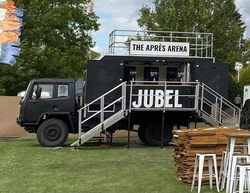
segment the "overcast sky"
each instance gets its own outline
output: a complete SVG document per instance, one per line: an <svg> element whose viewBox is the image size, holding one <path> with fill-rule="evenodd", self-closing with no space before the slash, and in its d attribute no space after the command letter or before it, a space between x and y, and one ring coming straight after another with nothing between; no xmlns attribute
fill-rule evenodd
<svg viewBox="0 0 250 193"><path fill-rule="evenodd" d="M98 0L94 0L94 10L97 16L99 16L99 22L101 25L99 31L92 34L93 40L96 44L94 50L101 53L102 55L108 52L108 48L109 34L115 29L121 30L122 29L130 29L135 30L139 29L136 21L138 18L138 11L144 3L150 4L151 0ZM247 26L246 36L249 37L250 35L250 0L236 0L237 7L243 15L243 19Z"/></svg>

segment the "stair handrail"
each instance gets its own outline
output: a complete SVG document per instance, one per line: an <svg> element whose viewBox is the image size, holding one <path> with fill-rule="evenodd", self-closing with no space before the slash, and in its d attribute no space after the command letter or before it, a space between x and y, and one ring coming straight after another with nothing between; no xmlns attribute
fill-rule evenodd
<svg viewBox="0 0 250 193"><path fill-rule="evenodd" d="M92 115L85 119L81 122L82 124L86 122L95 116L102 112L102 110L100 110L96 112ZM103 108L103 110L104 110L116 103L124 98L125 97L121 97L117 99L108 105ZM121 109L124 110L126 109Z"/></svg>
<svg viewBox="0 0 250 193"><path fill-rule="evenodd" d="M240 110L241 109L234 105L234 104L224 97L211 88L209 86L202 82L203 85L206 86L205 90L207 87L207 90L210 90L210 93L216 97L216 96L212 93L211 92L211 91L215 93L220 97L217 97L217 98L221 97L222 99L230 105L230 107L234 108L234 107L238 109L236 110Z"/></svg>
<svg viewBox="0 0 250 193"><path fill-rule="evenodd" d="M120 84L107 92L96 99L91 102L87 104L83 107L78 110L78 112L84 109L94 103L99 100L103 97L109 94L115 90L119 88L123 85L127 83L125 82L124 82Z"/></svg>
<svg viewBox="0 0 250 193"><path fill-rule="evenodd" d="M234 121L235 117L237 114L238 112L238 122L236 125L238 128L239 130L240 124L241 109L236 106L224 97L214 90L204 83L202 81L200 85L201 89L201 97L199 97L199 98L201 102L201 107L200 109L202 113L208 114L203 108L203 103L205 103L211 107L213 106L211 101L208 100L209 99L204 98L204 90L206 91L214 97L215 97L216 101L216 105L218 100L219 100L220 104L218 108L217 104L215 107L213 107L216 111L214 112L218 112L220 113L220 117L219 120L217 120L216 116L214 121L222 125L223 125L221 121L223 115L228 118L233 118L233 124L235 123ZM233 117L232 117L227 113L224 111L223 110L223 105L226 105L234 111L233 113ZM208 102L211 103L212 104L208 104ZM209 102L204 101L206 100Z"/></svg>
<svg viewBox="0 0 250 193"><path fill-rule="evenodd" d="M89 120L98 114L102 113L100 117L100 123L103 123L104 121L104 110L116 103L122 100L122 104L121 106L122 110L125 110L126 108L126 82L123 82L107 92L102 95L93 101L87 104L83 107L78 110L78 139L80 142L81 138L81 128L82 124ZM92 115L86 119L82 121L82 111L84 110L86 115L86 110L89 106L99 100L100 100L101 100L101 106L100 110ZM111 103L105 107L104 106L104 97L112 92L116 90L121 87L122 87L122 96Z"/></svg>
<svg viewBox="0 0 250 193"><path fill-rule="evenodd" d="M222 109L216 106L213 108L217 111L214 112L219 112L221 111L221 113L225 118L230 119L235 117L231 117L231 115L230 115L224 111L222 111L220 110ZM210 119L222 125L224 125L224 124L216 119L216 115L215 117L211 117L211 115L205 111L201 111L204 113L208 116L209 116ZM211 101L207 100L208 99L203 98L204 103L211 107L212 107ZM237 125L236 124L233 119L233 126Z"/></svg>

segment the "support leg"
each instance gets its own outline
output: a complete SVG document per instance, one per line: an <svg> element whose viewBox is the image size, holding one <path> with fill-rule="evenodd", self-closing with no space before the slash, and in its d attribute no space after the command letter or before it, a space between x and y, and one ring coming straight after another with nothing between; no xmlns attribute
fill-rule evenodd
<svg viewBox="0 0 250 193"><path fill-rule="evenodd" d="M209 173L209 179L210 189L212 189L212 184L213 178L212 180L213 176L212 165L212 157L208 157L208 161Z"/></svg>
<svg viewBox="0 0 250 193"><path fill-rule="evenodd" d="M239 193L243 193L244 191L244 186L245 178L245 174L246 170L245 167L240 167L240 173L239 188Z"/></svg>
<svg viewBox="0 0 250 193"><path fill-rule="evenodd" d="M203 171L204 161L204 156L202 155L200 155L199 166L199 172L198 177L199 175L198 180L198 193L200 193L202 180Z"/></svg>
<svg viewBox="0 0 250 193"><path fill-rule="evenodd" d="M191 190L192 191L194 187L195 181L196 176L197 178L197 167L199 160L197 155L196 154L195 163L193 175L193 178Z"/></svg>
<svg viewBox="0 0 250 193"><path fill-rule="evenodd" d="M130 149L130 135L131 121L131 114L129 111L128 116L128 143L127 148Z"/></svg>
<svg viewBox="0 0 250 193"><path fill-rule="evenodd" d="M217 164L216 156L213 156L214 165L214 169L216 182L217 192L219 192L219 184L218 177Z"/></svg>

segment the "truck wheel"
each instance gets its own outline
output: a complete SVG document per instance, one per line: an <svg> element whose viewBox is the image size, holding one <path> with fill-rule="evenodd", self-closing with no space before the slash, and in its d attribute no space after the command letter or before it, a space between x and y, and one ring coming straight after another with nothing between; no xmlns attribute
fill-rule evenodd
<svg viewBox="0 0 250 193"><path fill-rule="evenodd" d="M68 137L68 129L65 123L62 121L58 119L51 119L44 121L39 127L37 133L37 137L38 141L41 145L42 146L47 147L51 147L62 146L66 141Z"/></svg>
<svg viewBox="0 0 250 193"><path fill-rule="evenodd" d="M139 128L138 129L138 136L141 141L145 144L148 144L145 138L145 131L146 125L144 124L140 124Z"/></svg>
<svg viewBox="0 0 250 193"><path fill-rule="evenodd" d="M161 123L155 123L157 122L150 124L146 127L145 132L145 139L149 145L154 146L159 146L161 145L162 131L162 127ZM172 139L173 135L172 133L173 127L173 125L168 123L165 124L163 140L163 145L167 146Z"/></svg>

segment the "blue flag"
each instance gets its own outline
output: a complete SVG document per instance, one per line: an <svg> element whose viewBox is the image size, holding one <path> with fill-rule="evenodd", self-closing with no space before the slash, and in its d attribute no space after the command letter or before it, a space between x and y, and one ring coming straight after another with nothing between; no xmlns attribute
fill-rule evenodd
<svg viewBox="0 0 250 193"><path fill-rule="evenodd" d="M24 13L23 9L16 8L16 11L13 13L11 13L15 16L21 18L19 17L23 17L23 11Z"/></svg>
<svg viewBox="0 0 250 193"><path fill-rule="evenodd" d="M15 65L16 61L17 60L13 57L15 56L19 56L20 52L21 49L16 47L9 44L0 44L1 47L0 52L0 63L3 63L11 65L11 66Z"/></svg>

